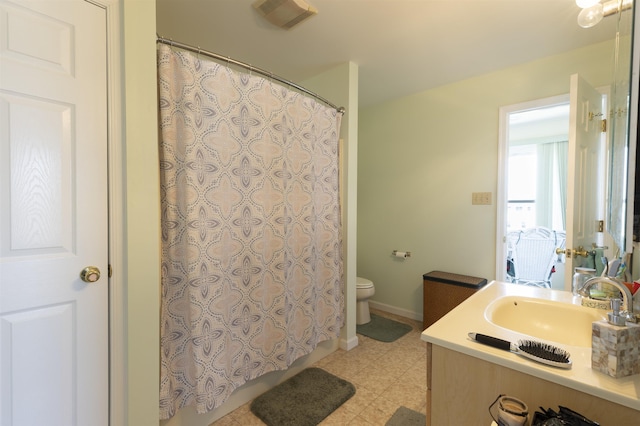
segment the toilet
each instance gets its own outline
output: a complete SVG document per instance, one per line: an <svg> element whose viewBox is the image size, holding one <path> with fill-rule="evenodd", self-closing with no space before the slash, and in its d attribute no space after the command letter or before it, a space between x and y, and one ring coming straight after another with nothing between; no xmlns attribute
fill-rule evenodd
<svg viewBox="0 0 640 426"><path fill-rule="evenodd" d="M372 281L357 276L356 281L356 324L359 325L365 324L371 321L368 299L375 294L375 289Z"/></svg>

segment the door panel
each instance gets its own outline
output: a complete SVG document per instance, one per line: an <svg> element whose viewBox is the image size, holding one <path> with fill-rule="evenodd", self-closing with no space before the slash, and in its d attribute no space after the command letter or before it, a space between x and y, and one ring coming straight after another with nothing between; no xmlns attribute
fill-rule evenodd
<svg viewBox="0 0 640 426"><path fill-rule="evenodd" d="M568 155L567 207L566 214L567 234L566 245L567 249L575 249L581 247L591 251L593 243L598 243L599 236L596 225L597 220L603 219L601 212L604 205L604 181L601 177L601 167L602 117L602 95L579 76L575 73L570 80L570 121ZM566 257L565 274L565 289L570 291L574 268L583 264L584 258Z"/></svg>
<svg viewBox="0 0 640 426"><path fill-rule="evenodd" d="M0 22L7 25L0 36L0 425L108 425L108 297L107 138L106 15L103 8L82 0L52 1L0 1ZM90 283L82 281L78 273L87 266L97 266L102 272L100 280Z"/></svg>
<svg viewBox="0 0 640 426"><path fill-rule="evenodd" d="M8 137L8 158L9 186L7 193L9 199L10 211L8 227L11 231L9 245L3 244L3 257L18 257L33 254L73 253L74 230L72 224L72 198L70 181L73 162L71 148L72 144L69 126L71 115L70 105L61 105L49 100L15 96L1 93L0 102L6 103L6 111L10 133Z"/></svg>
<svg viewBox="0 0 640 426"><path fill-rule="evenodd" d="M75 382L74 353L73 349L76 340L73 334L75 310L72 302L64 304L31 309L8 314L2 316L3 335L12 337L2 342L3 347L7 346L11 362L2 366L11 368L3 378L10 377L13 384L10 399L13 403L11 407L3 407L8 411L2 410L10 421L3 420L3 425L19 425L74 424L74 394ZM33 401L45 401L44 405L39 404Z"/></svg>

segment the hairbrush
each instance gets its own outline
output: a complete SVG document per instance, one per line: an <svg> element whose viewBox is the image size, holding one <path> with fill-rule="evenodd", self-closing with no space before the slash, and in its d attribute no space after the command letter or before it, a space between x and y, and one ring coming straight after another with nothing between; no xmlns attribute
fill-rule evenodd
<svg viewBox="0 0 640 426"><path fill-rule="evenodd" d="M468 333L469 338L480 343L511 352L540 363L564 369L570 369L572 365L569 352L565 350L549 344L532 340L519 340L517 344L498 338L478 333Z"/></svg>

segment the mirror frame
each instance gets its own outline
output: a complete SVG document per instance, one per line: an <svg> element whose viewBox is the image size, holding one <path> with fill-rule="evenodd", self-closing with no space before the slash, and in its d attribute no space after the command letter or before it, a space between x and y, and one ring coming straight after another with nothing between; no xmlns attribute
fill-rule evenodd
<svg viewBox="0 0 640 426"><path fill-rule="evenodd" d="M606 230L617 246L620 256L633 251L633 225L637 132L638 86L638 36L636 28L638 9L634 0L633 8L627 12L623 10L618 15L615 62L607 130L610 134L608 170L608 192ZM620 55L623 49L629 55ZM628 57L630 62L624 61Z"/></svg>
<svg viewBox="0 0 640 426"><path fill-rule="evenodd" d="M630 88L629 103L628 153L629 157L628 163L627 194L627 210L625 231L626 229L625 253L632 253L634 240L633 236L634 222L635 198L635 192L636 180L638 176L636 169L637 165L637 159L638 123L640 111L640 99L639 95L640 79L640 32L637 27L640 22L640 9L634 0L633 11L632 36Z"/></svg>

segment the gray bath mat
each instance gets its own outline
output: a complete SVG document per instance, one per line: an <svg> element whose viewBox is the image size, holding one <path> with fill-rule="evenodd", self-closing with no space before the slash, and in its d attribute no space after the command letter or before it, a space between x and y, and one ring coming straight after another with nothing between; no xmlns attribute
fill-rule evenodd
<svg viewBox="0 0 640 426"><path fill-rule="evenodd" d="M318 424L336 409L355 394L355 387L350 383L318 368L308 368L256 398L251 404L250 408L253 413L265 423L270 426L314 426Z"/></svg>
<svg viewBox="0 0 640 426"><path fill-rule="evenodd" d="M375 314L371 314L371 321L366 324L356 326L356 332L379 341L388 342L393 342L413 329L410 325L402 323L379 316Z"/></svg>
<svg viewBox="0 0 640 426"><path fill-rule="evenodd" d="M385 426L424 426L426 423L426 416L423 414L405 407L401 406L386 423Z"/></svg>

